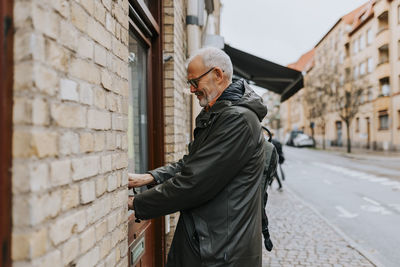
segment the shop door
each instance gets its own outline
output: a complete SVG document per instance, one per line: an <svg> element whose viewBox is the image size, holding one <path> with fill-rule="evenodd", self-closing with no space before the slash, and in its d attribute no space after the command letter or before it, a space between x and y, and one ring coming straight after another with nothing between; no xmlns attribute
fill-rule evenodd
<svg viewBox="0 0 400 267"><path fill-rule="evenodd" d="M6 1L1 1L0 8L0 145L1 149L0 158L0 242L0 266L5 267L11 266L11 205L11 155L12 111L12 97L13 75L13 26L12 22L13 0Z"/></svg>
<svg viewBox="0 0 400 267"><path fill-rule="evenodd" d="M129 92L128 117L128 172L142 173L159 166L163 165L163 141L164 137L163 126L163 120L162 67L162 58L160 34L157 19L151 14L156 11L160 11L161 1L154 1L150 3L139 1L130 1L130 17L128 70ZM129 266L142 267L154 267L163 266L165 261L164 242L164 218L142 221L136 221L134 213L130 211L128 224ZM139 194L148 188L144 187L134 190ZM134 194L133 189L130 194Z"/></svg>

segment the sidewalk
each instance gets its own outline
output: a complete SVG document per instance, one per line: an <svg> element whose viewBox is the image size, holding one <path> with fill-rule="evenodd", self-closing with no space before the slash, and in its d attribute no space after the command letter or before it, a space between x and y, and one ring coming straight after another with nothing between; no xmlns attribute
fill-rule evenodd
<svg viewBox="0 0 400 267"><path fill-rule="evenodd" d="M329 147L327 146L325 150L322 149L322 147L319 147L314 150L325 151L340 154L351 157L358 158L371 158L375 157L390 158L400 158L400 151L386 151L376 150L357 148L352 147L351 152L352 153L347 153L347 148L346 146L338 147Z"/></svg>
<svg viewBox="0 0 400 267"><path fill-rule="evenodd" d="M267 206L267 212L270 223L271 240L273 241L274 247L271 253L263 249L263 267L269 266L273 267L290 266L330 266L334 267L339 266L358 266L376 266L357 250L351 246L350 241L343 236L332 227L319 215L311 208L286 188L283 192L277 192L275 189L269 190L269 198Z"/></svg>

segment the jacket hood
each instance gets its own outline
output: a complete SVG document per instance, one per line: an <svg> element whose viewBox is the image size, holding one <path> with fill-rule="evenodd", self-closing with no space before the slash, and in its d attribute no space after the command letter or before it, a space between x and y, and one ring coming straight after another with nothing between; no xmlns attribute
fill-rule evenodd
<svg viewBox="0 0 400 267"><path fill-rule="evenodd" d="M235 82L231 83L228 87L218 99L217 101L229 100L234 105L242 106L247 108L255 112L261 122L266 115L268 110L266 105L263 102L262 98L256 94L253 90L247 83L247 82L241 79Z"/></svg>

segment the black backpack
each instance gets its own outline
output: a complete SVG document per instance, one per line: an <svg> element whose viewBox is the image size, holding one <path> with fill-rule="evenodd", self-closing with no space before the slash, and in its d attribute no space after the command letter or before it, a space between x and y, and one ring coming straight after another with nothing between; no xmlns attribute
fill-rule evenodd
<svg viewBox="0 0 400 267"><path fill-rule="evenodd" d="M271 142L271 135L268 129L263 126L262 128L267 131L269 135L269 139L264 142L265 150L265 162L263 175L263 179L261 183L262 197L262 231L264 239L264 243L265 247L268 251L271 251L273 247L272 241L270 240L270 236L268 228L268 218L265 209L267 202L268 198L267 187L272 181L277 172L278 158L278 154L275 147Z"/></svg>

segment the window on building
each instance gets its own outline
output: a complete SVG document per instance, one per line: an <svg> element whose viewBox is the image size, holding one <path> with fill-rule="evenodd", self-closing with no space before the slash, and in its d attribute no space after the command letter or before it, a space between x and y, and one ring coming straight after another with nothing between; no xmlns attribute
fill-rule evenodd
<svg viewBox="0 0 400 267"><path fill-rule="evenodd" d="M361 52L365 47L365 38L363 34L361 36L360 34L359 41L359 46Z"/></svg>
<svg viewBox="0 0 400 267"><path fill-rule="evenodd" d="M400 23L400 4L397 9L398 21L399 25Z"/></svg>
<svg viewBox="0 0 400 267"><path fill-rule="evenodd" d="M358 66L355 66L353 69L353 78L355 81L358 77L358 73L359 75L358 70L359 72Z"/></svg>
<svg viewBox="0 0 400 267"><path fill-rule="evenodd" d="M365 62L362 62L359 67L360 68L359 73L360 71L360 76L362 76L366 74L366 66Z"/></svg>
<svg viewBox="0 0 400 267"><path fill-rule="evenodd" d="M360 129L360 120L357 116L356 121L355 128L355 132L357 132L358 133Z"/></svg>
<svg viewBox="0 0 400 267"><path fill-rule="evenodd" d="M390 81L389 77L386 77L379 80L381 94L382 96L386 96L390 95Z"/></svg>
<svg viewBox="0 0 400 267"><path fill-rule="evenodd" d="M386 44L382 46L378 49L379 55L379 60L378 65L381 64L383 64L389 62L389 49L388 44Z"/></svg>
<svg viewBox="0 0 400 267"><path fill-rule="evenodd" d="M369 59L368 57L367 64L367 69L368 73L372 73L373 69L373 60L371 56Z"/></svg>
<svg viewBox="0 0 400 267"><path fill-rule="evenodd" d="M388 11L384 11L383 13L378 16L378 33L382 31L387 30L389 27L388 15Z"/></svg>
<svg viewBox="0 0 400 267"><path fill-rule="evenodd" d="M358 39L357 39L353 41L353 54L357 54L358 50Z"/></svg>
<svg viewBox="0 0 400 267"><path fill-rule="evenodd" d="M369 87L367 91L368 97L368 101L372 101L373 99L373 88L371 87Z"/></svg>
<svg viewBox="0 0 400 267"><path fill-rule="evenodd" d="M372 29L371 28L367 30L367 43L368 45L372 43L373 39Z"/></svg>
<svg viewBox="0 0 400 267"><path fill-rule="evenodd" d="M397 113L397 122L398 128L396 129L400 130L400 110L398 110Z"/></svg>
<svg viewBox="0 0 400 267"><path fill-rule="evenodd" d="M386 110L382 110L378 112L379 124L379 130L388 130L389 128L389 118L388 111Z"/></svg>

